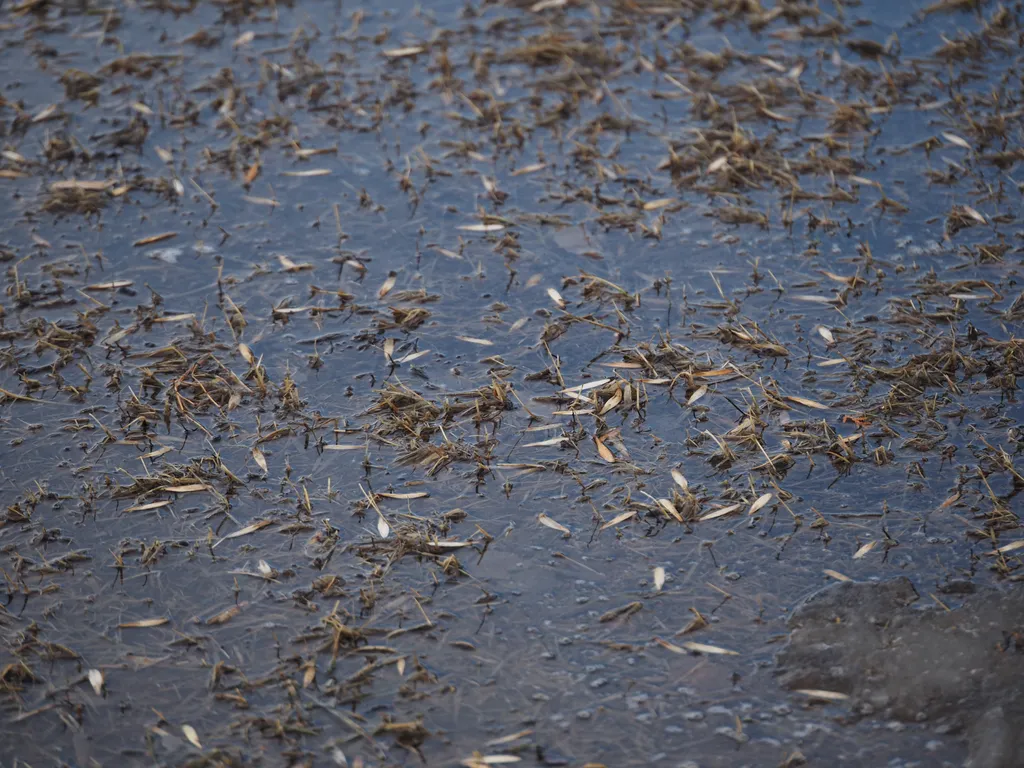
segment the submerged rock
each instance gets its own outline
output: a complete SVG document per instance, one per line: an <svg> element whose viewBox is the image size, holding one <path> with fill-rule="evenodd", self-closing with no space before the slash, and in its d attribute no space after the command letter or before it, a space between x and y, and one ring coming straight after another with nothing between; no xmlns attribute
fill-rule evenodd
<svg viewBox="0 0 1024 768"><path fill-rule="evenodd" d="M849 695L854 713L907 722L931 722L942 732L964 732L969 744L968 768L1022 768L1024 762L1024 635L1024 591L986 588L964 596L963 605L951 611L935 605L923 608L914 605L920 597L909 580L902 578L883 583L842 583L828 587L807 599L790 617L790 641L776 659L782 684L791 689L817 689Z"/></svg>

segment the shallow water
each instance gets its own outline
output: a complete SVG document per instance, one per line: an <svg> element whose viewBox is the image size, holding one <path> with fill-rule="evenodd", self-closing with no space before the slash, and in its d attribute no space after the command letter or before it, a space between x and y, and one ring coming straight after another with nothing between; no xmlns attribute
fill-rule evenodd
<svg viewBox="0 0 1024 768"><path fill-rule="evenodd" d="M767 766L830 759L844 765L959 765L963 744L924 725L862 721L778 688L771 665L794 605L832 580L910 577L924 596L952 577L1006 585L1020 572L1019 550L988 554L1018 539L1020 321L1020 5L931 12L894 2L811 6L668 2L384 6L317 2L160 4L24 3L2 10L4 267L0 488L7 510L0 534L9 600L1 619L4 665L3 753L29 764L454 764L478 752L549 764ZM435 405L403 420L384 389L404 385ZM70 179L110 182L69 202L51 185ZM607 377L593 403L574 401L563 389ZM134 120L149 132L137 145L110 137ZM862 38L887 47L863 57L846 44ZM690 640L736 653L686 653ZM229 539L257 520L273 525ZM732 515L698 519L736 503Z"/></svg>

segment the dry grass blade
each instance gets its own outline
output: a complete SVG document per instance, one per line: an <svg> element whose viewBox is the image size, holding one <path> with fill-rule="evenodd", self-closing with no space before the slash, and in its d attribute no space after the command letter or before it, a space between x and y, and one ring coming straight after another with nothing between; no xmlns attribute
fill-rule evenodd
<svg viewBox="0 0 1024 768"><path fill-rule="evenodd" d="M495 738L485 742L486 746L491 747L502 746L516 742L526 738L535 732L531 729L525 729L520 731L500 737Z"/></svg>
<svg viewBox="0 0 1024 768"><path fill-rule="evenodd" d="M482 346L492 346L495 342L485 339L459 335L454 337L465 342Z"/></svg>
<svg viewBox="0 0 1024 768"><path fill-rule="evenodd" d="M188 484L167 486L163 486L160 490L167 492L178 494L183 494L204 492L212 490L211 486L204 483L192 483Z"/></svg>
<svg viewBox="0 0 1024 768"><path fill-rule="evenodd" d="M465 225L457 227L459 230L471 232L480 232L484 233L501 231L506 228L503 224L482 224Z"/></svg>
<svg viewBox="0 0 1024 768"><path fill-rule="evenodd" d="M571 395L577 395L589 390L601 387L611 382L611 379L606 378L563 389L559 392L562 394Z"/></svg>
<svg viewBox="0 0 1024 768"><path fill-rule="evenodd" d="M119 629L140 628L149 628L161 626L169 623L169 618L163 617L155 618L121 623L117 625Z"/></svg>
<svg viewBox="0 0 1024 768"><path fill-rule="evenodd" d="M547 167L546 163L536 163L524 166L512 172L511 176L517 176L529 174L537 172Z"/></svg>
<svg viewBox="0 0 1024 768"><path fill-rule="evenodd" d="M828 410L830 406L810 399L798 396L793 396L785 395L782 399L814 409L824 410Z"/></svg>
<svg viewBox="0 0 1024 768"><path fill-rule="evenodd" d="M85 287L85 290L92 291L116 291L120 289L129 287L133 285L135 281L129 280L114 280L109 282L92 284Z"/></svg>
<svg viewBox="0 0 1024 768"><path fill-rule="evenodd" d="M134 248L157 243L177 237L178 233L176 232L166 232L146 237L137 240L133 242Z"/></svg>
<svg viewBox="0 0 1024 768"><path fill-rule="evenodd" d="M280 175L288 177L305 178L310 178L326 176L332 174L332 170L325 168L319 168L315 169L308 169L296 171L282 171Z"/></svg>
<svg viewBox="0 0 1024 768"><path fill-rule="evenodd" d="M700 522L708 521L724 517L735 512L741 508L741 505L737 503L720 508L707 513L698 518L699 523Z"/></svg>
<svg viewBox="0 0 1024 768"><path fill-rule="evenodd" d="M697 653L708 655L739 655L738 652L712 645L690 641L682 643L682 647L687 650Z"/></svg>
<svg viewBox="0 0 1024 768"><path fill-rule="evenodd" d="M47 404L47 402L39 399L11 392L0 387L0 402L11 401L30 402L32 403Z"/></svg>
<svg viewBox="0 0 1024 768"><path fill-rule="evenodd" d="M388 59L398 59L418 56L426 52L426 47L421 45L415 45L398 48L385 50L382 52Z"/></svg>
<svg viewBox="0 0 1024 768"><path fill-rule="evenodd" d="M1024 539L1022 539L1002 546L989 553L993 555L998 554L1003 554L1024 548Z"/></svg>
<svg viewBox="0 0 1024 768"><path fill-rule="evenodd" d="M221 538L214 546L215 548L225 541L236 538L252 534L264 529L273 524L273 520L260 520L228 534Z"/></svg>
<svg viewBox="0 0 1024 768"><path fill-rule="evenodd" d="M131 512L148 511L169 506L173 503L171 500L161 500L159 501L151 502L139 505L135 505L127 508L124 510L126 513Z"/></svg>
<svg viewBox="0 0 1024 768"><path fill-rule="evenodd" d="M515 755L500 754L490 755L483 755L476 752L473 756L463 759L460 764L469 768L483 768L494 765L506 765L521 762L522 758Z"/></svg>
<svg viewBox="0 0 1024 768"><path fill-rule="evenodd" d="M558 436L541 441L537 441L523 444L523 448L530 447L547 447L558 446L570 440L565 436Z"/></svg>
<svg viewBox="0 0 1024 768"><path fill-rule="evenodd" d="M845 701L849 699L850 695L839 692L815 689L796 689L792 692L803 695L809 698L825 701Z"/></svg>
<svg viewBox="0 0 1024 768"><path fill-rule="evenodd" d="M643 609L643 603L638 601L634 601L612 609L606 612L599 617L599 622L606 623L622 618L627 618Z"/></svg>
<svg viewBox="0 0 1024 768"><path fill-rule="evenodd" d="M658 637L653 638L653 640L659 646L674 653L681 655L689 655L687 649Z"/></svg>

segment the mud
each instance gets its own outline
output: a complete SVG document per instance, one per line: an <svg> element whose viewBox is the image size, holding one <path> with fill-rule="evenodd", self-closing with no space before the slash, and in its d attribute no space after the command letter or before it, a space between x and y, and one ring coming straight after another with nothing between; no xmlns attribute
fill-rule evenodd
<svg viewBox="0 0 1024 768"><path fill-rule="evenodd" d="M978 589L958 585L943 591L963 592L960 606L952 607L948 594L922 598L909 579L901 578L880 583L839 583L814 594L797 609L789 622L792 632L788 646L777 656L783 686L808 693L811 698L830 692L848 696L852 715L917 723L930 722L939 734L962 734L969 746L968 768L1016 768L1024 764L1024 741L1019 734L1024 722L1024 631L1024 595L1020 590ZM927 599L933 605L920 607Z"/></svg>

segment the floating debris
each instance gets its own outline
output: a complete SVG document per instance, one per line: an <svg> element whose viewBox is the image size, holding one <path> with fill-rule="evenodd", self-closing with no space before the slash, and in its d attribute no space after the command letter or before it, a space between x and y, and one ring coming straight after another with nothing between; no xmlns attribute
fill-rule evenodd
<svg viewBox="0 0 1024 768"><path fill-rule="evenodd" d="M1018 507L1024 427L1015 415L1024 363L1020 206L1021 7L1008 4L939 0L921 9L864 5L727 0L529 1L420 7L402 15L367 3L107 5L19 0L0 21L10 83L0 99L0 193L6 195L0 328L1 532L7 609L0 608L1 687L16 760L35 766L62 754L102 765L143 753L151 763L308 763L317 754L341 766L430 763L619 765L671 753L692 699L733 708L734 662L780 637L795 595L874 584L900 573L929 588L939 620L991 582L1010 595L1024 575ZM835 675L787 681L807 702L783 719L771 707L793 705L767 675L744 675L747 714L707 728L748 750L754 739L780 744L783 765L834 760L834 740L791 741L826 716L816 705L861 684ZM857 745L862 763L883 765L917 747L912 731ZM1020 629L1007 624L984 643L995 663L1013 666ZM970 718L997 745L1017 724L1011 711ZM695 764L721 762L720 745L701 736L687 748ZM935 749L957 756L952 724ZM495 720L493 703L513 701L515 713Z"/></svg>

